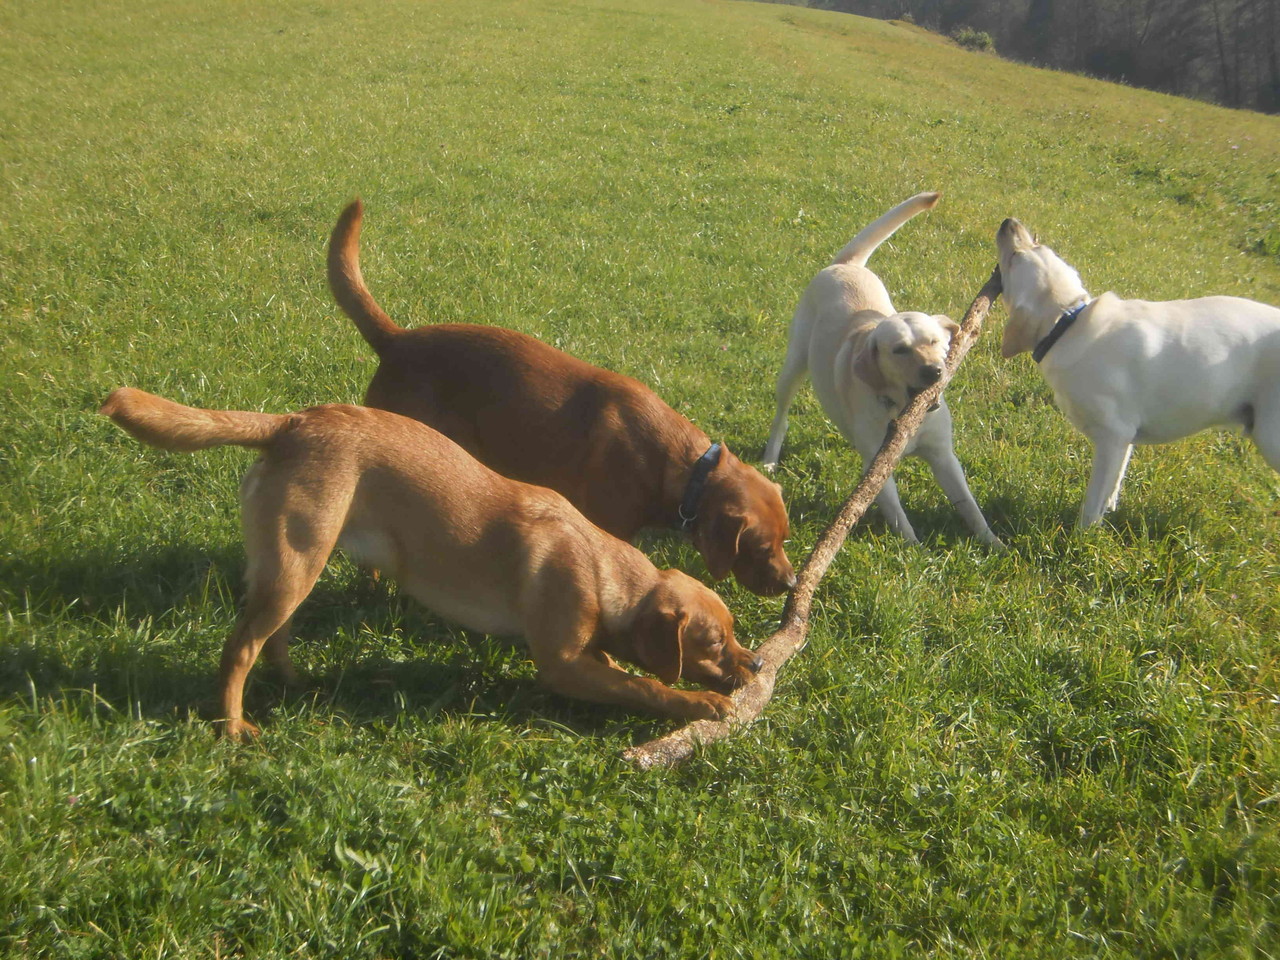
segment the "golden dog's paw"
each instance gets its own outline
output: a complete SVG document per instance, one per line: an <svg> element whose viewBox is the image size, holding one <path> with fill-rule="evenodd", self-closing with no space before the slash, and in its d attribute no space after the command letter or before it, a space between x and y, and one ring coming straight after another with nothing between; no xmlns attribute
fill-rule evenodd
<svg viewBox="0 0 1280 960"><path fill-rule="evenodd" d="M253 724L241 718L223 720L215 723L215 732L218 737L234 743L243 743L250 742L260 735L261 730Z"/></svg>
<svg viewBox="0 0 1280 960"><path fill-rule="evenodd" d="M730 697L711 691L698 691L689 694L689 719L723 720L733 712L734 704Z"/></svg>

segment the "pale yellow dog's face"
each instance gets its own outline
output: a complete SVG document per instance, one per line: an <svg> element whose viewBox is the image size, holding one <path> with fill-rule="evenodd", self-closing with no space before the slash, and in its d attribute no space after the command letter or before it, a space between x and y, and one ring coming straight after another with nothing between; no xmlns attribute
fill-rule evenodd
<svg viewBox="0 0 1280 960"><path fill-rule="evenodd" d="M910 397L940 380L952 337L959 329L958 324L947 316L908 312L893 315L882 320L868 336L867 341L855 363L855 373L875 390L891 393L903 392Z"/></svg>

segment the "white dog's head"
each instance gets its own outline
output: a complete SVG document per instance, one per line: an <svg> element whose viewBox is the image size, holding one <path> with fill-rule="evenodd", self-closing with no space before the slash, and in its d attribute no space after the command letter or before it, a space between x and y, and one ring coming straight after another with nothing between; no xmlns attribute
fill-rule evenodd
<svg viewBox="0 0 1280 960"><path fill-rule="evenodd" d="M887 395L902 407L917 393L940 380L952 336L959 330L959 325L944 315L928 315L917 311L890 315L880 321L869 334L853 365L853 372L877 393Z"/></svg>
<svg viewBox="0 0 1280 960"><path fill-rule="evenodd" d="M1042 244L1015 218L1004 220L996 236L1003 294L1009 314L1002 341L1002 355L1007 358L1032 349L1065 311L1089 297L1076 270L1066 263L1050 248Z"/></svg>

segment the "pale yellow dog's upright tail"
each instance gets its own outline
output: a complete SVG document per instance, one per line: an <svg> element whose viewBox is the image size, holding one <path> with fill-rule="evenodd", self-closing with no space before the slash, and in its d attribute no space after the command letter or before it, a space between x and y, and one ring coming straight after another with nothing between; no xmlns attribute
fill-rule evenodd
<svg viewBox="0 0 1280 960"><path fill-rule="evenodd" d="M932 208L937 204L941 196L941 192L926 192L918 194L899 204L860 231L833 259L831 265L850 264L863 267L874 251L904 224L916 215Z"/></svg>

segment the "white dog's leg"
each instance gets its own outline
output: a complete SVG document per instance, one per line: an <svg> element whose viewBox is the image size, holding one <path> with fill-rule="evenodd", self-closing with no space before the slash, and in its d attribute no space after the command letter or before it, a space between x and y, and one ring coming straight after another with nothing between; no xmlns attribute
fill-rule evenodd
<svg viewBox="0 0 1280 960"><path fill-rule="evenodd" d="M997 549L1003 549L1004 545L991 529L969 488L962 467L953 451L949 448L939 450L917 451L928 463L938 484L975 536L980 540Z"/></svg>
<svg viewBox="0 0 1280 960"><path fill-rule="evenodd" d="M806 336L796 335L801 332L793 328L785 359L777 381L776 389L777 409L763 457L763 468L769 472L776 468L782 446L788 427L788 412L800 387L808 366L807 359L808 344Z"/></svg>
<svg viewBox="0 0 1280 960"><path fill-rule="evenodd" d="M1108 436L1094 439L1095 454L1090 478L1078 522L1080 528L1089 527L1100 520L1110 503L1117 499L1124 472L1133 446L1125 439Z"/></svg>
<svg viewBox="0 0 1280 960"><path fill-rule="evenodd" d="M1115 485L1107 499L1105 510L1108 512L1114 511L1118 506L1121 486L1134 448L1133 444L1129 444L1126 448L1123 461L1115 480Z"/></svg>
<svg viewBox="0 0 1280 960"><path fill-rule="evenodd" d="M894 479L891 475L886 481L875 501L880 508L891 530L907 541L913 543L920 543L909 521L901 504ZM864 463L870 464L870 458L864 458Z"/></svg>
<svg viewBox="0 0 1280 960"><path fill-rule="evenodd" d="M879 451L887 423L878 418L874 420L864 420L851 429L840 423L836 424L845 438L861 457L864 474ZM891 531L912 543L920 543L901 504L895 480L892 473L886 480L875 501L880 508Z"/></svg>
<svg viewBox="0 0 1280 960"><path fill-rule="evenodd" d="M1280 382L1272 385L1271 393L1255 402L1253 412L1253 420L1249 433L1263 458L1275 471L1280 472Z"/></svg>

